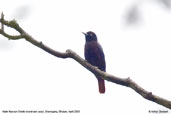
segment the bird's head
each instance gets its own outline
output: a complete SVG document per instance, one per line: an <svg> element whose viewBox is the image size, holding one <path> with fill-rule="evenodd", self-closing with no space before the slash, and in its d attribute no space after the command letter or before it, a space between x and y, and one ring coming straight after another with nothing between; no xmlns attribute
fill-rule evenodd
<svg viewBox="0 0 171 114"><path fill-rule="evenodd" d="M97 41L97 37L95 33L91 31L90 31L86 33L83 32L84 36L85 34L86 42L94 41Z"/></svg>

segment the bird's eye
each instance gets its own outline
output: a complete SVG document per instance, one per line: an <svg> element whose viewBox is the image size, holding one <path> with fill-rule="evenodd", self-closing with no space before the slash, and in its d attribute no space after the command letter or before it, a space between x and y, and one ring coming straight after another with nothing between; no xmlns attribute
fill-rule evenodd
<svg viewBox="0 0 171 114"><path fill-rule="evenodd" d="M90 36L93 36L93 34L90 34Z"/></svg>

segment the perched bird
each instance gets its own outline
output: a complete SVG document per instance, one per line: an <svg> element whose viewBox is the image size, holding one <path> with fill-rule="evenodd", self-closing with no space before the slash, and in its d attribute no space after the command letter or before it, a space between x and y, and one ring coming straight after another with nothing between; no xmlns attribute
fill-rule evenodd
<svg viewBox="0 0 171 114"><path fill-rule="evenodd" d="M100 44L98 43L96 34L94 32L90 31L86 33L83 33L85 36L86 41L84 50L84 54L85 58L90 64L99 68L100 70L105 71L106 71L106 67L105 58L103 51L103 50ZM105 93L105 83L103 79L99 77L96 76L97 80L98 80L99 92L101 93Z"/></svg>

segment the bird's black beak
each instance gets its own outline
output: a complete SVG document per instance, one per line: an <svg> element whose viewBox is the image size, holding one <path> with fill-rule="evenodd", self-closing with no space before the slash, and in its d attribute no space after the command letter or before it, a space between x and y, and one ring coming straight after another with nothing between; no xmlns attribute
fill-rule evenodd
<svg viewBox="0 0 171 114"><path fill-rule="evenodd" d="M87 34L83 32L82 32L86 37Z"/></svg>

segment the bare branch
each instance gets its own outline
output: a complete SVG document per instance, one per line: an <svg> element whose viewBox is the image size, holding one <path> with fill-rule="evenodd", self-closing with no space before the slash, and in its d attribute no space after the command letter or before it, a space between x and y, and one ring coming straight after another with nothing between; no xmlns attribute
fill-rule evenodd
<svg viewBox="0 0 171 114"><path fill-rule="evenodd" d="M1 15L1 19L4 20L4 15L2 11ZM1 30L4 31L4 26L1 22Z"/></svg>
<svg viewBox="0 0 171 114"><path fill-rule="evenodd" d="M0 30L0 34L1 34L6 37L10 39L8 40L12 39L13 40L17 40L25 37L23 36L25 35L10 35L6 33L1 29Z"/></svg>
<svg viewBox="0 0 171 114"><path fill-rule="evenodd" d="M147 91L137 84L132 80L129 77L124 79L125 78L120 78L102 71L98 69L99 68L93 66L86 61L73 51L71 50L66 50L66 52L59 52L55 50L52 49L41 42L40 42L36 40L22 29L19 25L15 20L9 21L4 20L4 18L2 14L1 17L0 22L3 27L5 25L14 29L20 33L20 35L13 36L8 34L4 32L3 28L2 26L0 30L0 34L1 34L9 39L14 40L20 39L23 38L34 45L55 56L59 58L71 58L78 62L79 63L88 70L97 76L98 76L104 79L105 80L121 85L132 88L135 91L143 97L148 100L152 101L170 109L171 109L171 101L165 99L155 95L150 92Z"/></svg>

